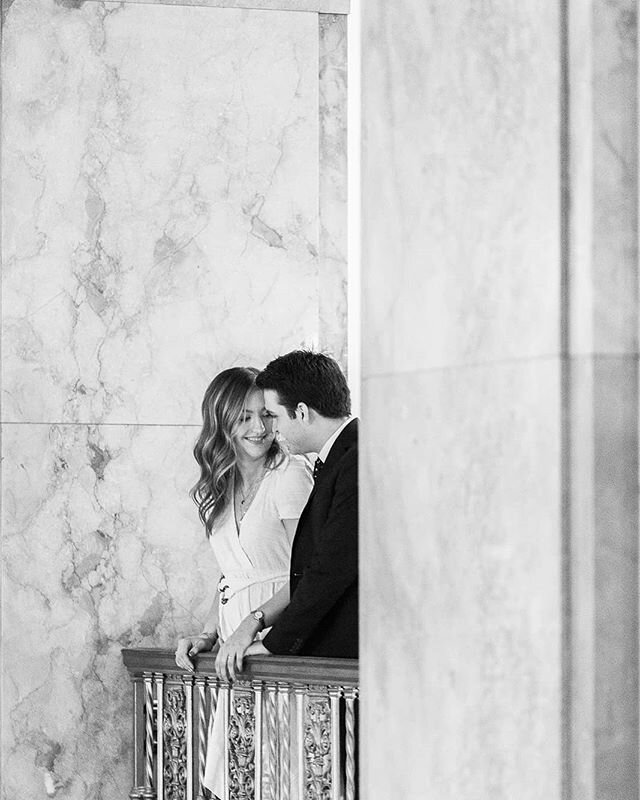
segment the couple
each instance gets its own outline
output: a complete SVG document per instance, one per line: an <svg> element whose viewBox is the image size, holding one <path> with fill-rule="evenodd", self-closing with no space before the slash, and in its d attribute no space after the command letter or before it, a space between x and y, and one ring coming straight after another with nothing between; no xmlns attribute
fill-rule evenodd
<svg viewBox="0 0 640 800"><path fill-rule="evenodd" d="M358 658L358 499L357 420L350 418L350 392L337 362L322 354L296 350L271 362L261 373L251 368L232 368L221 373L211 382L203 402L203 429L193 452L201 468L201 477L193 492L208 536L222 571L217 598L201 634L180 639L176 652L177 665L193 672L191 657L220 643L215 665L219 676L234 678L246 655L269 654ZM221 780L221 739L215 723L207 759L205 784L219 795ZM304 453L317 453L313 479Z"/></svg>

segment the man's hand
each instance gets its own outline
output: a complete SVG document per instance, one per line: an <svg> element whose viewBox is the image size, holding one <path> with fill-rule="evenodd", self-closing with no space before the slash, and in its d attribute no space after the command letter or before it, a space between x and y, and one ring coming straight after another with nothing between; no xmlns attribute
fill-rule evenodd
<svg viewBox="0 0 640 800"><path fill-rule="evenodd" d="M176 664L181 668L190 672L194 672L194 666L190 658L200 653L212 650L218 638L217 631L210 634L202 634L194 636L183 637L179 640L175 655Z"/></svg>
<svg viewBox="0 0 640 800"><path fill-rule="evenodd" d="M259 627L258 622L251 616L247 616L240 624L229 638L221 644L216 660L216 672L221 679L234 679L237 672L242 672L244 655L251 646Z"/></svg>

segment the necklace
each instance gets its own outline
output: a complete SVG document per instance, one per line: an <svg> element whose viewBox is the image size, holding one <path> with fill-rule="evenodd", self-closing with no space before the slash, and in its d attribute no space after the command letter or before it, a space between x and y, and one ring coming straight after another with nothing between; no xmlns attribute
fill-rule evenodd
<svg viewBox="0 0 640 800"><path fill-rule="evenodd" d="M235 509L236 517L238 522L242 521L255 497L266 472L264 467L256 479L250 483L246 493L243 493L240 487L236 485L235 496L236 500Z"/></svg>

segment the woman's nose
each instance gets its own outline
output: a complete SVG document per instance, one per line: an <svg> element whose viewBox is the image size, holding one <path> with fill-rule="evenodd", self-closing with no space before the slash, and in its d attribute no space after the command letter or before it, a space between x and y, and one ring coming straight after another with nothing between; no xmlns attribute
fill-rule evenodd
<svg viewBox="0 0 640 800"><path fill-rule="evenodd" d="M252 431L261 434L268 430L268 426L264 423L267 422L261 417L255 417L252 426Z"/></svg>

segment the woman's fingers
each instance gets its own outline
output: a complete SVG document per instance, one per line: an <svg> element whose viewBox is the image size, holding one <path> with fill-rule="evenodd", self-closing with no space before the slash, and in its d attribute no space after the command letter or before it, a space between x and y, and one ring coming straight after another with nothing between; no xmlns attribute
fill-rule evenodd
<svg viewBox="0 0 640 800"><path fill-rule="evenodd" d="M243 658L243 650L223 644L220 649L216 658L216 671L219 677L226 680L234 680L236 676L236 667L238 672L242 672Z"/></svg>
<svg viewBox="0 0 640 800"><path fill-rule="evenodd" d="M235 648L231 647L227 649L226 656L226 669L230 680L234 680L236 676L235 669Z"/></svg>
<svg viewBox="0 0 640 800"><path fill-rule="evenodd" d="M210 640L201 637L194 640L188 654L190 656L194 656L201 652L210 648L208 647Z"/></svg>
<svg viewBox="0 0 640 800"><path fill-rule="evenodd" d="M226 658L225 649L224 645L220 647L218 654L216 658L215 666L218 677L225 679L227 678L226 671Z"/></svg>
<svg viewBox="0 0 640 800"><path fill-rule="evenodd" d="M187 654L187 650L192 646L193 642L190 638L183 638L179 640L175 655L176 664L182 669L189 671L193 671L194 667Z"/></svg>
<svg viewBox="0 0 640 800"><path fill-rule="evenodd" d="M217 638L217 634L213 637L206 637L200 636L184 637L179 640L175 655L176 664L181 668L193 672L194 666L190 658L204 651L212 650Z"/></svg>

